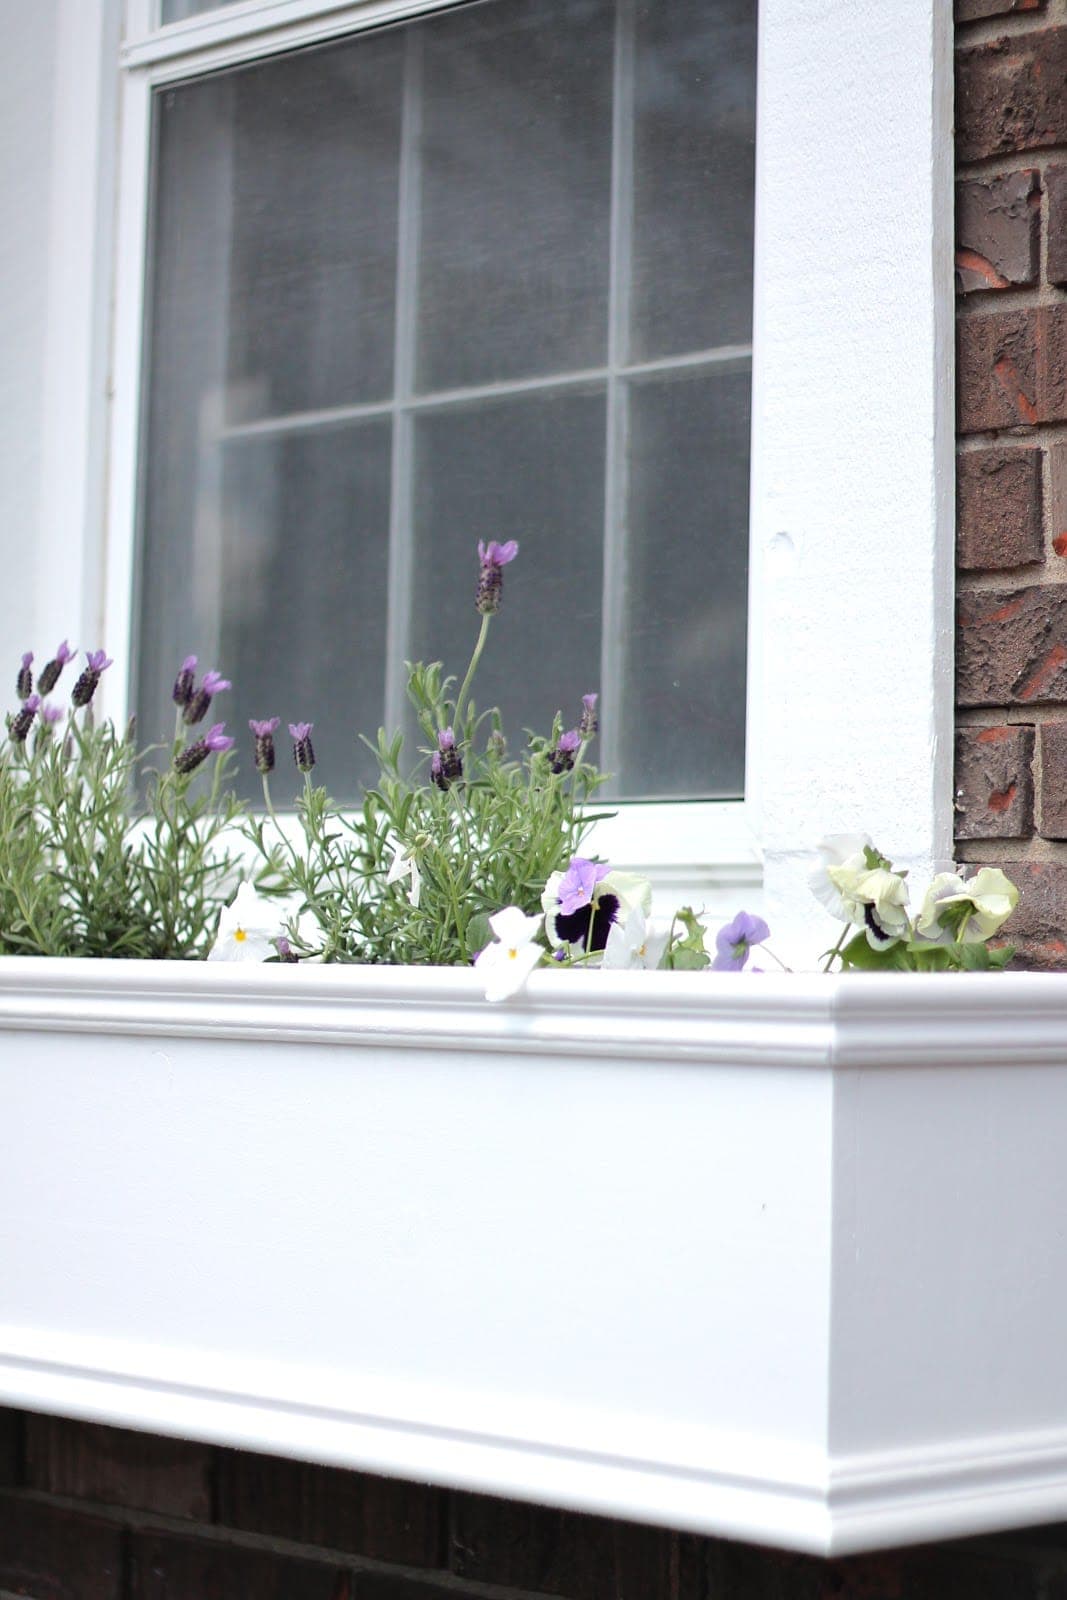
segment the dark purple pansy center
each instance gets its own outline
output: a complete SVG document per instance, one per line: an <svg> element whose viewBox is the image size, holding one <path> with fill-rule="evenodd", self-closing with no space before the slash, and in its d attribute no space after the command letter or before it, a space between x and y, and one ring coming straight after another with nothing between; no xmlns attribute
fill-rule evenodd
<svg viewBox="0 0 1067 1600"><path fill-rule="evenodd" d="M605 892L597 900L570 913L556 913L555 926L557 937L569 944L600 952L605 948L611 927L617 919L620 904L617 896Z"/></svg>

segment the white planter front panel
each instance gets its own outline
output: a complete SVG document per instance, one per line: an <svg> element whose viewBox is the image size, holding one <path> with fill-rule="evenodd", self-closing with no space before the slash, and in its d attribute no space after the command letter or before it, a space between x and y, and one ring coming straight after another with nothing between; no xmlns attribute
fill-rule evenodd
<svg viewBox="0 0 1067 1600"><path fill-rule="evenodd" d="M800 1548L844 1550L1067 1514L1067 1312L1061 1110L1067 1111L1067 984L1043 977L896 979L538 973L521 1000L490 1008L471 972L0 961L0 1397L4 1402Z"/></svg>

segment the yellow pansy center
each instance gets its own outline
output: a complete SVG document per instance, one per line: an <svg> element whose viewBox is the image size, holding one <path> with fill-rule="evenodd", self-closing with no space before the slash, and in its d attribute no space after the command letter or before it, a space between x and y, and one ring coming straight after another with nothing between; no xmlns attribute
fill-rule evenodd
<svg viewBox="0 0 1067 1600"><path fill-rule="evenodd" d="M238 926L235 931L234 938L237 943L245 942L247 938L247 933L242 927Z"/></svg>

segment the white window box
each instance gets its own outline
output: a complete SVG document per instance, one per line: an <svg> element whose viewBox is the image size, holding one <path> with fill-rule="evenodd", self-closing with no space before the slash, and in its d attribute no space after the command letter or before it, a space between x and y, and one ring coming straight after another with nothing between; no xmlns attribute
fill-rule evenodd
<svg viewBox="0 0 1067 1600"><path fill-rule="evenodd" d="M8 959L0 963L0 1212L3 1216L0 1400L22 1406L815 1551L852 1551L1067 1515L1067 1296L1063 1236L1067 1180L1060 1131L1067 1106L1067 984L1050 976L866 978L538 973L521 1000L491 1008L469 971L123 964Z"/></svg>

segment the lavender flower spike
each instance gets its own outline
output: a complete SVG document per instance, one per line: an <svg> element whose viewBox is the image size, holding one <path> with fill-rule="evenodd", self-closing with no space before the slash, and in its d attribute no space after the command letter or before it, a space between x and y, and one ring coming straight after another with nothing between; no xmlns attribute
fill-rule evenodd
<svg viewBox="0 0 1067 1600"><path fill-rule="evenodd" d="M494 540L487 545L479 540L477 549L481 568L475 598L476 609L484 615L493 614L499 610L502 593L502 568L517 557L519 547L517 541L510 540L502 544Z"/></svg>
<svg viewBox="0 0 1067 1600"><path fill-rule="evenodd" d="M432 758L430 770L432 782L441 790L447 790L453 782L462 776L463 768L462 758L456 749L453 729L450 727L438 732L438 750Z"/></svg>
<svg viewBox="0 0 1067 1600"><path fill-rule="evenodd" d="M86 652L87 664L75 684L71 697L73 708L80 708L89 704L99 683L102 672L114 662L101 650Z"/></svg>
<svg viewBox="0 0 1067 1600"><path fill-rule="evenodd" d="M275 752L273 736L279 725L280 719L276 716L270 719L260 720L250 719L248 726L255 739L255 760L256 770L264 777L273 770L275 765Z"/></svg>
<svg viewBox="0 0 1067 1600"><path fill-rule="evenodd" d="M212 670L205 673L199 688L194 691L183 713L183 721L189 725L194 725L202 721L210 707L213 696L232 687L231 682L223 678L219 672Z"/></svg>
<svg viewBox="0 0 1067 1600"><path fill-rule="evenodd" d="M17 743L24 743L27 737L40 705L39 695L30 694L25 699L19 711L9 722L9 731L11 739Z"/></svg>
<svg viewBox="0 0 1067 1600"><path fill-rule="evenodd" d="M38 683L38 690L43 695L50 693L54 688L65 665L74 658L75 653L69 646L68 640L64 639L57 649L54 657L50 659L40 673Z"/></svg>
<svg viewBox="0 0 1067 1600"><path fill-rule="evenodd" d="M195 671L199 658L195 655L188 655L183 661L176 677L172 692L172 701L181 708L187 707L192 699L195 685Z"/></svg>
<svg viewBox="0 0 1067 1600"><path fill-rule="evenodd" d="M174 759L174 768L177 773L183 775L193 772L211 753L219 753L231 748L235 741L233 737L224 733L225 723L219 723L212 726L204 736L177 754Z"/></svg>
<svg viewBox="0 0 1067 1600"><path fill-rule="evenodd" d="M46 704L41 707L40 713L42 721L47 727L52 727L63 719L66 710L61 706L50 704Z"/></svg>
<svg viewBox="0 0 1067 1600"><path fill-rule="evenodd" d="M581 745L581 735L578 729L572 729L560 735L557 745L549 754L550 769L555 774L560 774L573 769L575 756Z"/></svg>
<svg viewBox="0 0 1067 1600"><path fill-rule="evenodd" d="M20 700L26 701L33 691L33 678L31 668L34 657L33 652L27 652L22 655L20 668L17 676L16 691Z"/></svg>
<svg viewBox="0 0 1067 1600"><path fill-rule="evenodd" d="M294 761L299 770L306 773L310 772L315 764L315 755L310 736L315 724L307 722L289 723L289 732L294 742Z"/></svg>
<svg viewBox="0 0 1067 1600"><path fill-rule="evenodd" d="M763 919L742 911L716 935L717 954L711 965L713 970L724 971L740 971L748 961L751 948L764 943L769 936L769 927Z"/></svg>
<svg viewBox="0 0 1067 1600"><path fill-rule="evenodd" d="M599 725L597 710L598 693L590 693L582 696L583 711L578 727L578 731L583 739L589 739L597 733Z"/></svg>

